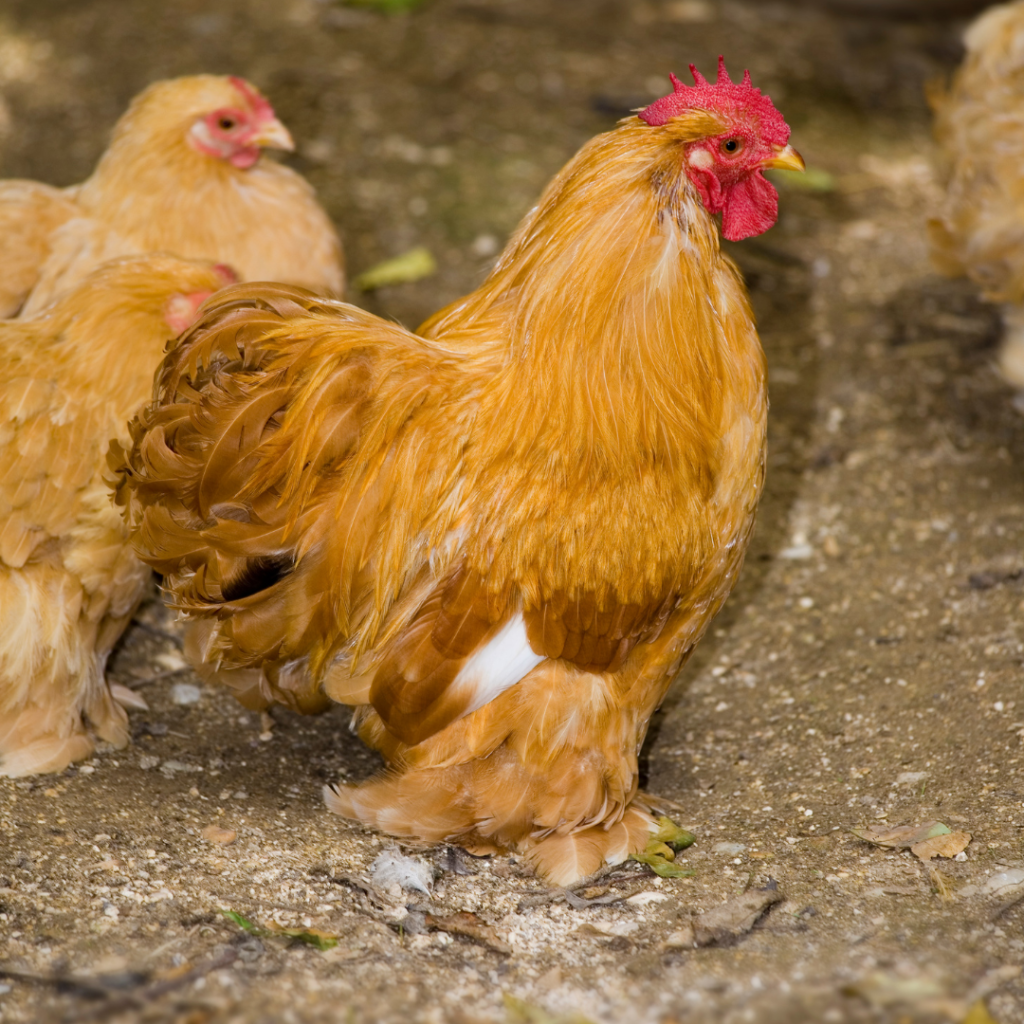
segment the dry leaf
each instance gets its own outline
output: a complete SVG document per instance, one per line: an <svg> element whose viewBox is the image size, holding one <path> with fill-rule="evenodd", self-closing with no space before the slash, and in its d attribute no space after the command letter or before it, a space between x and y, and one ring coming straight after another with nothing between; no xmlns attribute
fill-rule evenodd
<svg viewBox="0 0 1024 1024"><path fill-rule="evenodd" d="M908 848L923 861L928 861L935 856L954 857L965 849L973 837L967 832L954 832L944 823L932 820L919 825L906 825L891 829L884 829L878 826L851 830L852 834L865 841L882 847L903 849Z"/></svg>
<svg viewBox="0 0 1024 1024"><path fill-rule="evenodd" d="M499 937L495 929L473 913L465 911L442 916L425 914L425 923L428 929L437 930L469 938L503 955L511 955L512 951L511 947Z"/></svg>
<svg viewBox="0 0 1024 1024"><path fill-rule="evenodd" d="M694 944L699 947L728 942L749 932L769 908L783 899L782 893L776 888L749 890L708 911L696 916L693 922Z"/></svg>
<svg viewBox="0 0 1024 1024"><path fill-rule="evenodd" d="M972 838L970 833L960 831L936 836L911 846L911 852L923 861L929 861L934 857L953 858L967 847Z"/></svg>
<svg viewBox="0 0 1024 1024"><path fill-rule="evenodd" d="M228 845L234 842L237 837L237 832L229 829L225 829L213 824L204 827L201 833L204 839L212 843L220 845Z"/></svg>

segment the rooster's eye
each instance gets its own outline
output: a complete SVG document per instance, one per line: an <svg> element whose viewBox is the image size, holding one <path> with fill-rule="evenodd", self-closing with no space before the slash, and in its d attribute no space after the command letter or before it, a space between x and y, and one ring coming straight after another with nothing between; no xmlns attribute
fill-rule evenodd
<svg viewBox="0 0 1024 1024"><path fill-rule="evenodd" d="M224 116L218 119L218 127L225 131L229 131L236 127L236 123L235 119L228 116Z"/></svg>
<svg viewBox="0 0 1024 1024"><path fill-rule="evenodd" d="M722 143L721 150L728 155L733 156L739 153L743 147L741 139L731 138Z"/></svg>

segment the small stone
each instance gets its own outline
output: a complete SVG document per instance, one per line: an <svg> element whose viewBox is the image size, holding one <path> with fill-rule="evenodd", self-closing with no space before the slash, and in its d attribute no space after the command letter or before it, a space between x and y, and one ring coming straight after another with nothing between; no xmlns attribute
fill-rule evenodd
<svg viewBox="0 0 1024 1024"><path fill-rule="evenodd" d="M896 785L915 785L927 778L929 773L924 771L916 772L902 772L896 777Z"/></svg>
<svg viewBox="0 0 1024 1024"><path fill-rule="evenodd" d="M225 829L217 825L211 824L202 829L202 836L209 842L219 845L228 845L234 842L238 836L236 830Z"/></svg>
<svg viewBox="0 0 1024 1024"><path fill-rule="evenodd" d="M174 684L171 688L170 694L172 702L177 705L189 705L198 703L201 698L201 691L199 687L189 683L180 682Z"/></svg>
<svg viewBox="0 0 1024 1024"><path fill-rule="evenodd" d="M745 852L747 848L745 844L730 842L718 842L712 848L712 852L729 857L735 857Z"/></svg>
<svg viewBox="0 0 1024 1024"><path fill-rule="evenodd" d="M147 754L139 757L139 767L143 770L149 770L157 767L160 763L160 758L156 756Z"/></svg>
<svg viewBox="0 0 1024 1024"><path fill-rule="evenodd" d="M636 906L644 906L652 903L656 903L666 901L670 898L667 894L653 891L643 891L627 898L626 902L631 905Z"/></svg>
<svg viewBox="0 0 1024 1024"><path fill-rule="evenodd" d="M162 669L173 672L182 670L188 667L183 657L177 650L172 648L162 651L155 655L154 660Z"/></svg>
<svg viewBox="0 0 1024 1024"><path fill-rule="evenodd" d="M91 774L95 772L95 767L90 765L83 765L78 768L78 772L81 774Z"/></svg>
<svg viewBox="0 0 1024 1024"><path fill-rule="evenodd" d="M790 560L807 560L812 558L814 551L812 546L807 543L797 543L789 546L781 550L778 555L779 559Z"/></svg>
<svg viewBox="0 0 1024 1024"><path fill-rule="evenodd" d="M498 252L499 246L498 240L494 235L488 234L482 234L476 237L471 245L471 249L474 255L481 257L489 257L494 255Z"/></svg>

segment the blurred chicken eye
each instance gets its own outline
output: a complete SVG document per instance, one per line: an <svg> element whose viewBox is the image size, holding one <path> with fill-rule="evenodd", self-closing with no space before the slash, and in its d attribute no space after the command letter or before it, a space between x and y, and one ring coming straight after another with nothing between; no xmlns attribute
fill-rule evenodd
<svg viewBox="0 0 1024 1024"><path fill-rule="evenodd" d="M721 150L728 155L735 155L742 151L743 145L742 141L734 137L723 142L721 146Z"/></svg>
<svg viewBox="0 0 1024 1024"><path fill-rule="evenodd" d="M224 131L228 131L236 127L236 123L235 119L227 116L224 116L218 119L218 127Z"/></svg>

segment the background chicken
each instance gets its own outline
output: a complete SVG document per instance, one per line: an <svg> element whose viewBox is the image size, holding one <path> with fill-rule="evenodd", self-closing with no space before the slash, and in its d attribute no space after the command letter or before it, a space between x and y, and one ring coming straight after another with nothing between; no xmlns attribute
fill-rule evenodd
<svg viewBox="0 0 1024 1024"><path fill-rule="evenodd" d="M999 364L1007 380L1024 390L1024 1L993 7L974 22L965 33L966 57L947 92L936 90L931 97L936 114L935 133L947 165L948 183L944 205L929 225L933 261L940 270L951 276L966 275L982 287L984 298L1002 304L1004 335Z"/></svg>
<svg viewBox="0 0 1024 1024"><path fill-rule="evenodd" d="M164 252L192 259L210 259L230 264L243 279L269 279L299 284L319 292L340 295L344 285L341 251L336 232L306 181L292 170L261 156L264 147L292 150L292 139L266 99L250 84L241 78L201 75L154 83L138 95L115 127L111 143L88 180L65 190L19 179L0 182L0 316L32 315L104 261L128 254Z"/></svg>
<svg viewBox="0 0 1024 1024"><path fill-rule="evenodd" d="M417 335L353 307L262 283L226 291L163 365L156 403L135 423L120 492L140 555L165 575L174 603L193 618L190 657L255 709L277 701L306 712L335 701L356 705L360 736L383 753L392 770L377 781L328 793L331 808L398 835L457 840L478 851L523 850L545 876L564 884L645 846L653 821L637 794L637 756L650 716L737 579L762 483L766 401L763 357L739 273L720 252L714 212L730 240L762 232L775 222L777 197L761 168L802 166L781 115L750 83L729 82L722 65L715 86L699 77L585 146L547 189L480 289L428 320Z"/></svg>
<svg viewBox="0 0 1024 1024"><path fill-rule="evenodd" d="M127 436L127 420L151 394L152 374L168 339L190 323L200 302L233 278L221 267L156 256L115 261L94 272L52 307L34 319L0 322L0 774L18 775L57 770L92 752L94 734L119 746L126 741L126 716L120 704L132 695L121 687L113 693L103 678L106 659L144 593L149 570L134 557L103 475L110 438Z"/></svg>

